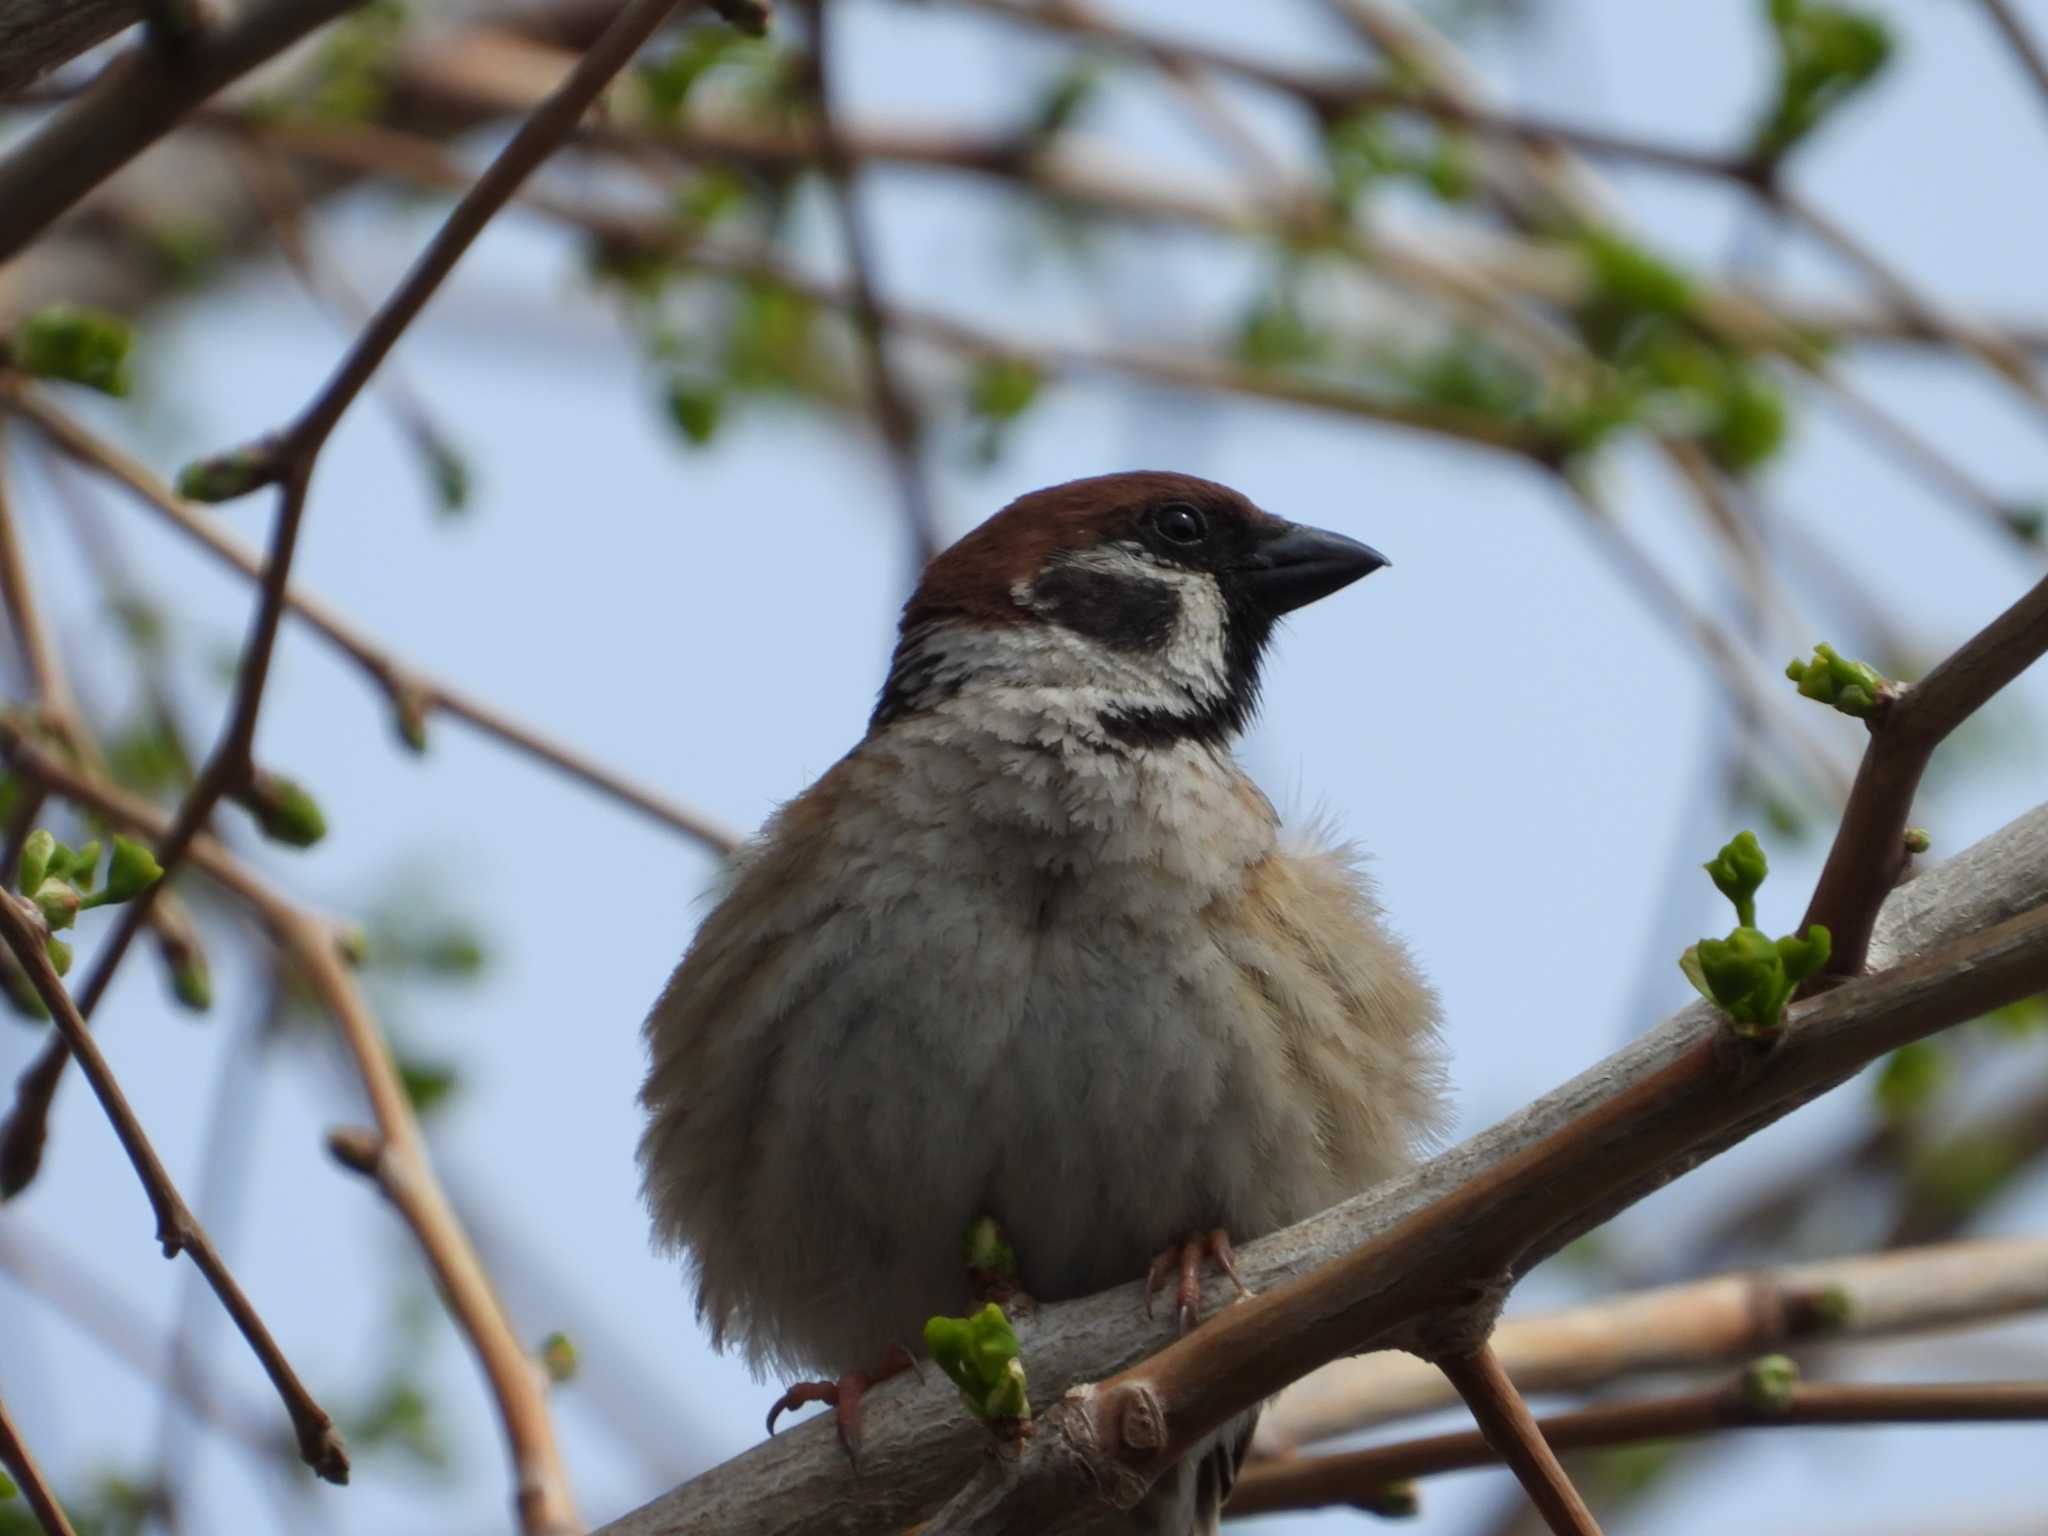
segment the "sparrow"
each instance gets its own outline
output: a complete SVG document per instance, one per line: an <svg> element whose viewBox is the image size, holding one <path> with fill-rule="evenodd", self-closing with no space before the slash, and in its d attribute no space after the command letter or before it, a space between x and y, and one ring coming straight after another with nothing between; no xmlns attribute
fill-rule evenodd
<svg viewBox="0 0 2048 1536"><path fill-rule="evenodd" d="M1364 543L1272 516L1226 486L1171 472L1131 472L1073 481L1021 497L932 560L904 609L890 669L863 739L729 860L716 900L649 1016L639 1164L657 1246L685 1255L699 1316L718 1345L738 1344L755 1369L820 1373L778 1403L834 1402L851 1450L865 1387L908 1363L927 1318L973 1305L962 1237L984 1215L1002 1225L1030 1296L1052 1302L1176 1270L1185 1329L1206 1259L1231 1269L1231 1244L1295 1223L1409 1166L1441 1116L1437 1000L1384 917L1353 848L1290 835L1230 751L1256 710L1262 665L1279 619L1388 563ZM1250 1416L1162 1477L1139 1506L1086 1529L1179 1536L1212 1530L1250 1433Z"/></svg>

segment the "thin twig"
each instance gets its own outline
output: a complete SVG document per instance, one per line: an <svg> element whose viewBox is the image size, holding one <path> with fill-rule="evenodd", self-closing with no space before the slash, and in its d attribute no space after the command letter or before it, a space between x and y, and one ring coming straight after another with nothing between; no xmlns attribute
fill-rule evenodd
<svg viewBox="0 0 2048 1536"><path fill-rule="evenodd" d="M336 925L295 905L209 837L193 843L190 862L249 908L334 1022L364 1090L395 1177L409 1193L404 1215L437 1279L451 1316L485 1370L506 1436L524 1530L549 1533L573 1530L577 1523L546 1405L545 1378L514 1331L463 1228L434 1176L426 1146L386 1039L353 977L341 961ZM0 715L0 748L16 770L60 795L142 835L161 835L166 820L155 807L112 785L89 778L56 759Z"/></svg>
<svg viewBox="0 0 2048 1536"><path fill-rule="evenodd" d="M2029 1382L1923 1385L1791 1384L1762 1396L1739 1380L1718 1388L1610 1404L1549 1416L1537 1424L1549 1446L1559 1451L1579 1451L1711 1434L1731 1429L1890 1424L2024 1422L2048 1419L2048 1384ZM1362 1502L1391 1482L1492 1465L1499 1457L1480 1433L1462 1432L1396 1442L1358 1452L1267 1461L1248 1467L1235 1487L1227 1511L1234 1517Z"/></svg>
<svg viewBox="0 0 2048 1536"><path fill-rule="evenodd" d="M1436 1362L1471 1410L1484 1443L1513 1470L1533 1504L1556 1536L1601 1536L1598 1525L1489 1343L1482 1342L1476 1350L1441 1354Z"/></svg>
<svg viewBox="0 0 2048 1536"><path fill-rule="evenodd" d="M0 1466L4 1466L17 1484L46 1536L77 1536L73 1528L8 1414L4 1402L0 1400Z"/></svg>
<svg viewBox="0 0 2048 1536"><path fill-rule="evenodd" d="M468 723L483 734L529 756L722 856L738 846L740 835L711 816L636 783L574 747L420 669L395 655L320 599L295 588L286 589L287 609L353 662L388 698L403 732L414 739L432 716L441 713ZM81 463L105 473L217 559L253 578L261 574L261 559L204 512L183 499L142 464L57 409L44 394L0 376L0 404L37 426L54 445Z"/></svg>
<svg viewBox="0 0 2048 1536"><path fill-rule="evenodd" d="M156 1218L157 1236L168 1258L187 1250L264 1367L290 1415L302 1459L324 1479L338 1483L347 1481L348 1460L333 1419L312 1399L171 1179L44 949L46 931L33 907L11 893L0 892L0 936L13 952L80 1065L146 1191Z"/></svg>
<svg viewBox="0 0 2048 1536"><path fill-rule="evenodd" d="M2008 46L2033 82L2044 106L2048 106L2048 55L2009 0L1984 0L1986 9Z"/></svg>
<svg viewBox="0 0 2048 1536"><path fill-rule="evenodd" d="M873 245L858 201L858 169L837 130L830 71L833 25L827 0L810 0L808 7L812 36L806 65L810 98L816 110L819 156L833 192L847 264L852 319L861 342L869 402L887 450L902 509L910 531L915 567L920 570L941 547L929 485L922 463L918 422L889 357L887 319L877 294Z"/></svg>

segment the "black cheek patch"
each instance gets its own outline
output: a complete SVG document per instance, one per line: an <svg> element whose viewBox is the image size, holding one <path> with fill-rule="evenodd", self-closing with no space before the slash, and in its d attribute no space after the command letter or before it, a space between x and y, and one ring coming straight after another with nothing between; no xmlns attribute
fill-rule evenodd
<svg viewBox="0 0 2048 1536"><path fill-rule="evenodd" d="M1057 563L1043 574L1032 588L1032 607L1048 620L1119 651L1159 650L1169 642L1182 607L1178 593L1168 583L1073 563Z"/></svg>

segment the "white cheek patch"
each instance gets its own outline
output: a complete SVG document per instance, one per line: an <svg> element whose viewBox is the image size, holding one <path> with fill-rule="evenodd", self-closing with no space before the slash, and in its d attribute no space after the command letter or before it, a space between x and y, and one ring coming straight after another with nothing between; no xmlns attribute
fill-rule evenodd
<svg viewBox="0 0 2048 1536"><path fill-rule="evenodd" d="M1097 571L1123 582L1144 582L1171 588L1178 601L1172 631L1165 645L1155 651L1115 656L1116 671L1129 673L1133 682L1143 683L1147 706L1178 712L1190 702L1212 704L1230 692L1226 655L1227 613L1214 576L1163 564L1142 551L1124 544L1107 544L1061 557L1070 566ZM1099 675L1106 670L1104 648L1052 627L1086 656ZM1019 582L1012 591L1020 606L1035 607L1028 584Z"/></svg>

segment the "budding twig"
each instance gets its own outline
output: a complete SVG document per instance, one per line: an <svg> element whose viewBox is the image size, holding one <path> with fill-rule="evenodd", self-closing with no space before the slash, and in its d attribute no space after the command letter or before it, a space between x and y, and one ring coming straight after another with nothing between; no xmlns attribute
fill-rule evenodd
<svg viewBox="0 0 2048 1536"><path fill-rule="evenodd" d="M73 1528L8 1414L4 1402L0 1402L0 1466L4 1466L20 1489L45 1536L77 1536Z"/></svg>

